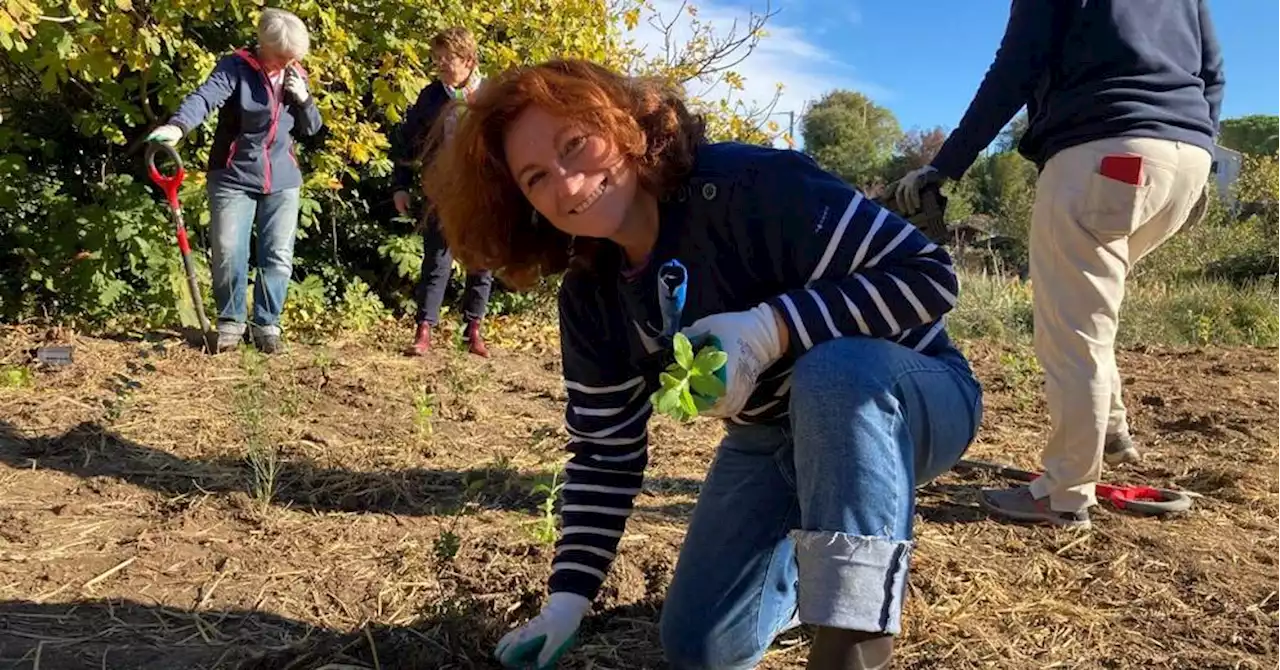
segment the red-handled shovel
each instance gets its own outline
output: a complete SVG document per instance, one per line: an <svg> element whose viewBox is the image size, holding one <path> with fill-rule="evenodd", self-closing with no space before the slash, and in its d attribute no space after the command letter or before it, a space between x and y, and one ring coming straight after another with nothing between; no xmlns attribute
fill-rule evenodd
<svg viewBox="0 0 1280 670"><path fill-rule="evenodd" d="M169 145L157 142L150 142L147 147L145 157L150 178L164 193L170 207L190 293L198 317L201 330L201 342L207 347L210 326L205 313L191 252L178 195L179 189L185 177L185 170L179 154ZM163 175L156 165L155 160L157 152L166 154L176 166L176 172L171 176Z"/></svg>

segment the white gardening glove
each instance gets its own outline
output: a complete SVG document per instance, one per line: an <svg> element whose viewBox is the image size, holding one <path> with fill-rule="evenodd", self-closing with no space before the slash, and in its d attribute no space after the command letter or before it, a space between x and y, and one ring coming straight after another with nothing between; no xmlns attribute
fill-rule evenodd
<svg viewBox="0 0 1280 670"><path fill-rule="evenodd" d="M146 138L146 142L153 142L162 143L174 147L183 135L183 131L177 125L168 124L157 127Z"/></svg>
<svg viewBox="0 0 1280 670"><path fill-rule="evenodd" d="M294 67L287 67L283 87L297 104L305 103L309 97L309 93L304 79L300 73Z"/></svg>
<svg viewBox="0 0 1280 670"><path fill-rule="evenodd" d="M909 213L914 213L921 209L921 203L920 192L923 186L930 181L938 179L937 171L930 164L911 171L898 181L895 187L895 196L899 206L903 208Z"/></svg>
<svg viewBox="0 0 1280 670"><path fill-rule="evenodd" d="M725 393L700 415L729 419L741 412L755 388L760 374L784 355L780 319L773 308L765 302L756 307L747 311L723 313L705 317L696 321L682 332L688 337L695 351L708 343L716 344L727 356L726 364L717 373L726 388Z"/></svg>
<svg viewBox="0 0 1280 670"><path fill-rule="evenodd" d="M507 668L546 670L553 668L560 658L574 643L581 622L592 603L587 598L569 592L557 592L551 594L546 604L537 616L522 626L506 634L499 642L495 651L495 657Z"/></svg>

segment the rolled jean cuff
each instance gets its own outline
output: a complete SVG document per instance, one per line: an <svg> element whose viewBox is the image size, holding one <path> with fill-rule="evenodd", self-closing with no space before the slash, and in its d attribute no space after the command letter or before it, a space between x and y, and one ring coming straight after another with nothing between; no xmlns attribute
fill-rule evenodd
<svg viewBox="0 0 1280 670"><path fill-rule="evenodd" d="M232 335L243 335L246 329L246 324L242 322L228 321L219 321L216 328L218 333Z"/></svg>
<svg viewBox="0 0 1280 670"><path fill-rule="evenodd" d="M880 537L858 536L840 532L795 530L790 534L796 545L796 554L799 579L797 598L799 619L805 624L874 633L897 635L900 631L912 543Z"/></svg>

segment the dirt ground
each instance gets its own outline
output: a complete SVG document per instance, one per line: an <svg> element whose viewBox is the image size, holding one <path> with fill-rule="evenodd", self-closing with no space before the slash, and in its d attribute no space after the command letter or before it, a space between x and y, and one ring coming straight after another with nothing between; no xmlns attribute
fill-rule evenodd
<svg viewBox="0 0 1280 670"><path fill-rule="evenodd" d="M407 333L398 329L324 347L300 345L260 364L235 352L210 358L172 338L75 339L75 364L0 387L0 668L293 668L485 668L501 632L537 611L551 555L543 534L545 490L536 489L561 462L563 398L552 326L509 322L498 330L495 357L487 362L448 349L423 362L398 355ZM1175 518L1138 517L1100 506L1090 533L1005 524L990 519L975 506L975 489L996 479L952 473L921 490L910 598L895 668L1262 668L1277 666L1277 350L1144 350L1120 355L1135 434L1147 459L1139 466L1106 471L1107 480L1184 489L1200 494L1192 510ZM650 475L609 580L566 668L663 668L656 623L687 520L721 428L709 422L684 427L661 418L654 423ZM983 429L969 456L1034 468L1045 431L1039 372L1025 349L971 342L967 347L988 393ZM0 329L0 366L25 363L45 332ZM808 642L802 631L775 644L762 668L802 669ZM274 490L267 499L246 456L247 445L279 449Z"/></svg>

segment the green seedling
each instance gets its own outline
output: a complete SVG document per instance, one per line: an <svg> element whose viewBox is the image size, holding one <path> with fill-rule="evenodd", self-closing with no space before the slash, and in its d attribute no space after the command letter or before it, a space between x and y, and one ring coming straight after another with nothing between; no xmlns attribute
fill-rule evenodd
<svg viewBox="0 0 1280 670"><path fill-rule="evenodd" d="M713 405L725 393L725 383L722 371L727 361L727 355L720 348L714 339L699 349L695 356L691 341L683 333L677 333L673 338L674 361L660 376L661 388L651 395L650 400L656 411L683 422L690 420Z"/></svg>

